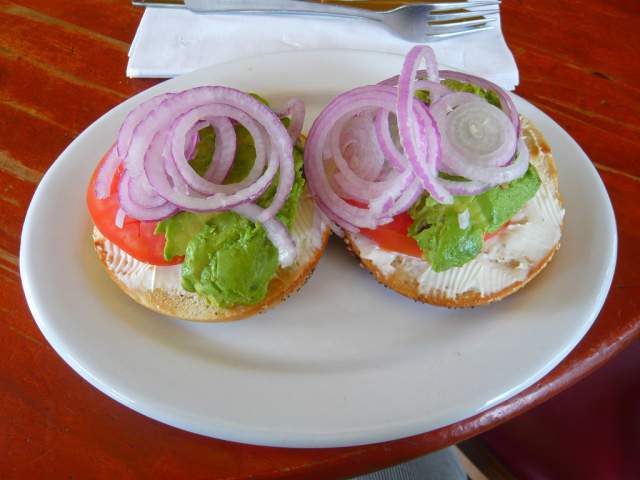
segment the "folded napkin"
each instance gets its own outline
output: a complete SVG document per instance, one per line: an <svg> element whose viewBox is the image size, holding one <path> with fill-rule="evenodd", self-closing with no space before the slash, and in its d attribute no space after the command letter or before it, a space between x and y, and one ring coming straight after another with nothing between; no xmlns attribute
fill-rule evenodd
<svg viewBox="0 0 640 480"><path fill-rule="evenodd" d="M295 50L334 48L377 51L404 55L415 44L395 37L379 24L365 20L324 17L294 16L196 14L185 9L147 8L144 14L130 49L127 77L172 77L203 67L245 57ZM431 43L440 64L488 78L506 89L513 90L518 83L518 71L513 56L507 46L498 22L498 28L491 30Z"/></svg>

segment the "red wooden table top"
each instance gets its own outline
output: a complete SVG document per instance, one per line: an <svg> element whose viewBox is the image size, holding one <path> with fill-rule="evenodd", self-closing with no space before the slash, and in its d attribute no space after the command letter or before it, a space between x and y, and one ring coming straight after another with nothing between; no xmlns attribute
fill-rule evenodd
<svg viewBox="0 0 640 480"><path fill-rule="evenodd" d="M20 234L26 208L43 173L72 139L103 113L133 94L153 85L155 81L125 79L126 53L142 13L123 0L85 0L81 2L51 2L47 0L0 0L0 283L0 350L4 356L0 366L0 478L137 478L142 476L232 479L247 478L327 478L347 476L377 469L457 442L480 433L540 403L567 388L629 344L640 332L640 120L640 3L635 0L605 1L505 0L502 7L504 32L522 73L518 93L547 112L575 138L597 166L613 202L619 228L619 259L613 286L600 316L585 338L557 368L526 391L477 416L439 430L398 441L371 446L317 450L294 450L248 446L215 440L180 431L141 416L106 397L75 374L49 346L34 323L23 296L18 269Z"/></svg>

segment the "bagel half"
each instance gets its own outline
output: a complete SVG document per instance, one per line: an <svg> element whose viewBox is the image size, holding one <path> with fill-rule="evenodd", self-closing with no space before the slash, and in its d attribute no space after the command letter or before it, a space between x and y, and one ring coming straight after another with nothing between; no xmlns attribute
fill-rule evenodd
<svg viewBox="0 0 640 480"><path fill-rule="evenodd" d="M301 197L299 207L291 233L298 249L298 254L294 265L286 269L280 268L269 285L266 297L258 305L239 305L233 308L225 309L211 304L203 297L185 290L181 286L181 265L167 266L155 266L141 262L132 257L104 237L95 226L93 230L93 244L98 257L112 279L127 295L140 304L159 313L187 320L206 322L216 322L237 320L260 313L285 300L302 286L312 273L326 246L330 231L310 196L305 192Z"/></svg>
<svg viewBox="0 0 640 480"><path fill-rule="evenodd" d="M522 118L522 132L530 152L530 160L539 173L542 183L535 197L527 202L520 213L513 217L514 223L496 237L486 241L482 251L475 259L460 267L441 272L434 272L427 261L415 257L384 251L373 242L360 234L345 233L344 240L350 250L360 261L363 267L370 271L380 283L411 299L429 304L454 308L472 307L491 303L502 299L522 288L543 270L559 248L564 214L558 183L557 170L549 147L539 130L526 120ZM539 225L532 225L527 212L532 212Z"/></svg>

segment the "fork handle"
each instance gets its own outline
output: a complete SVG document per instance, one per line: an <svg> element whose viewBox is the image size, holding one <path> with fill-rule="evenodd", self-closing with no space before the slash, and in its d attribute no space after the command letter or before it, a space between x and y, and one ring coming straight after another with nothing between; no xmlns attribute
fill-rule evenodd
<svg viewBox="0 0 640 480"><path fill-rule="evenodd" d="M379 13L357 8L353 8L303 0L271 0L267 2L262 0L184 0L186 7L193 11L201 13L209 12L214 13L232 12L257 13L302 14L300 15L313 14L318 14L334 16L363 17L372 20L381 21Z"/></svg>

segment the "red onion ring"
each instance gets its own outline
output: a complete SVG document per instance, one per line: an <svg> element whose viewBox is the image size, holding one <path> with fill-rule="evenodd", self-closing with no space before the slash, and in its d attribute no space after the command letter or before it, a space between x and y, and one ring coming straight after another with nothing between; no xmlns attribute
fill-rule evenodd
<svg viewBox="0 0 640 480"><path fill-rule="evenodd" d="M213 159L204 177L212 183L222 183L228 174L233 164L236 155L237 137L235 130L232 123L229 119L221 117L215 117L210 120L210 124L214 129L216 134L215 139L215 145Z"/></svg>
<svg viewBox="0 0 640 480"><path fill-rule="evenodd" d="M251 201L255 194L262 189L264 181L260 183L260 187L247 191L244 200L242 195L219 193L210 197L209 202L201 198L188 199L188 195L174 195L166 187L166 176L163 171L164 166L159 157L146 159L147 153L153 142L162 139L169 140L169 137L156 137L157 132L168 130L174 118L204 105L221 109L236 109L251 117L264 128L270 140L270 157L278 159L278 165L268 168L268 176L275 175L274 168L280 171L278 187L272 203L262 214L264 220L273 217L284 203L293 183L294 177L291 140L279 119L269 108L254 98L242 92L225 87L196 87L196 88L175 94L166 99L142 121L138 125L124 161L126 168L132 177L152 174L154 181L149 181L156 189L162 184L162 198L170 197L179 202L179 206L185 209L212 211L229 208L245 201ZM165 175L165 181L160 183L159 174ZM180 153L173 149L172 154L179 157ZM215 111L209 111L209 116L215 116ZM159 167L153 168L154 163Z"/></svg>
<svg viewBox="0 0 640 480"><path fill-rule="evenodd" d="M288 101L284 111L279 113L278 116L283 117L289 117L290 119L288 130L290 137L293 143L296 143L302 131L305 114L305 106L303 101L294 97Z"/></svg>
<svg viewBox="0 0 640 480"><path fill-rule="evenodd" d="M497 85L485 79L472 75L454 71L446 70L442 70L439 72L442 79L450 79L472 84L489 91L493 91L498 97L500 101L502 109L512 122L518 136L520 135L520 121L516 106L508 93L503 89Z"/></svg>
<svg viewBox="0 0 640 480"><path fill-rule="evenodd" d="M154 221L166 218L178 212L178 208L174 205L166 201L161 205L154 207L144 206L137 203L132 199L131 191L135 189L134 179L129 176L128 172L124 172L119 182L118 196L120 207L127 215L141 221Z"/></svg>
<svg viewBox="0 0 640 480"><path fill-rule="evenodd" d="M128 195L132 202L134 202L137 206L145 208L153 208L162 206L166 204L167 200L157 195L152 186L147 182L145 177L139 177L137 184L127 186L129 191ZM132 179L128 175L128 171L123 173L128 177L125 182L132 182Z"/></svg>
<svg viewBox="0 0 640 480"><path fill-rule="evenodd" d="M425 191L440 203L451 203L454 195L477 195L500 183L510 181L524 174L528 165L528 152L522 140L518 144L520 154L514 159L519 123L516 109L507 93L492 83L474 77L447 71L438 72L433 51L428 47L415 46L407 55L400 75L383 81L376 86L360 87L336 96L324 109L311 127L305 151L305 172L310 190L320 208L330 221L349 232L363 228L373 228L391 221L392 217L409 209ZM440 83L440 74L444 77L465 81L496 92L501 100L503 112L476 95L454 92ZM485 143L474 145L476 104L486 105L495 125L478 124L483 130L478 133L478 140ZM460 132L445 131L449 121L466 128L470 122L470 137L460 136ZM454 181L440 178L439 171L466 176L469 181ZM430 91L430 107L416 99L417 89ZM480 156L471 161L465 155L473 146ZM393 127L396 123L399 142L394 139ZM457 136L459 144L451 143L449 135ZM418 65L424 61L427 70L418 71ZM367 208L352 204L353 200L366 204ZM455 115L450 115L450 110L463 106ZM369 159L361 159L364 151Z"/></svg>
<svg viewBox="0 0 640 480"><path fill-rule="evenodd" d="M117 153L117 148L113 145L108 153L105 161L100 168L96 176L95 189L96 198L100 200L108 198L111 192L111 188L115 174L120 164L121 160Z"/></svg>
<svg viewBox="0 0 640 480"><path fill-rule="evenodd" d="M270 155L269 162L267 170L263 172L267 153L267 140L262 129L250 117L240 110L226 105L206 105L192 109L185 113L174 121L169 132L169 150L168 154L173 161L184 180L194 192L206 196L212 196L219 193L254 199L261 195L274 178L278 168L279 160L274 154ZM192 124L202 118L210 118L220 116L234 120L247 129L253 138L256 151L256 158L253 166L246 179L238 183L227 185L216 184L202 177L193 169L184 155L185 134L190 130ZM198 210L202 207L191 206L191 199L173 196L172 202L184 209L194 209ZM219 209L212 200L210 211ZM159 191L160 195L167 198L163 193Z"/></svg>
<svg viewBox="0 0 640 480"><path fill-rule="evenodd" d="M120 159L122 159L127 155L128 149L134 134L135 130L141 121L145 119L151 112L167 99L174 95L173 93L165 93L154 97L142 103L129 112L119 130L117 141L117 152Z"/></svg>
<svg viewBox="0 0 640 480"><path fill-rule="evenodd" d="M349 119L364 111L378 110L395 111L396 92L394 87L374 86L357 88L336 97L321 113L314 123L309 133L305 150L305 173L312 191L319 205L328 217L346 230L355 232L359 228L374 228L391 220L389 214L396 199L400 198L411 182L413 176L408 168L406 175L396 175L384 180L386 188L382 194L369 198L369 208L363 208L350 204L337 194L327 176L325 170L328 161L335 162L335 166L345 179L360 179L353 182L343 182L343 187L357 182L364 192L354 192L353 198L363 194L367 187L372 187L366 178L359 177L350 167L335 144L335 139L340 137L336 132L344 126ZM422 122L424 117L419 115L423 111L420 102L416 100L413 107ZM377 194L382 192L371 188L370 192ZM324 154L330 151L336 158Z"/></svg>
<svg viewBox="0 0 640 480"><path fill-rule="evenodd" d="M440 179L441 183L447 188L452 195L461 196L467 196L478 195L494 187L494 184L477 181L456 181L444 179Z"/></svg>
<svg viewBox="0 0 640 480"><path fill-rule="evenodd" d="M418 66L423 59L426 64L426 70L428 79L435 82L439 80L437 68L433 51L428 47L413 47L406 57L398 82L397 105L398 128L401 143L415 174L422 182L423 186L438 202L449 204L453 202L452 196L439 182L437 175L440 153L440 134L433 118L424 104L415 99L415 85ZM416 103L422 107L419 113L422 117L422 121L416 116L412 107ZM426 151L426 162L420 162L422 151Z"/></svg>
<svg viewBox="0 0 640 480"><path fill-rule="evenodd" d="M415 83L416 91L428 91L430 95L430 103L432 104L441 97L452 92L449 88L442 84L434 81L420 79L422 74L423 77L427 74L425 70L418 70L416 74L418 78ZM378 83L378 85L385 86L397 86L400 76L401 75L396 75Z"/></svg>
<svg viewBox="0 0 640 480"><path fill-rule="evenodd" d="M375 127L372 122L373 112L368 111L360 113L346 122L343 128L334 130L339 132L338 138L335 138L330 148L334 148L333 143L337 144L341 154L346 158L350 167L354 171L356 175L366 180L372 181L378 179L383 171L385 161L385 157L379 146L375 142L371 142L371 138L375 131Z"/></svg>
<svg viewBox="0 0 640 480"><path fill-rule="evenodd" d="M403 154L399 151L391 136L390 129L390 112L380 109L375 119L375 131L378 144L386 159L388 159L393 168L399 171L404 171L407 166L406 159Z"/></svg>
<svg viewBox="0 0 640 480"><path fill-rule="evenodd" d="M499 86L483 78L472 75L450 70L439 70L438 74L441 81L449 79L472 84L489 91L493 91L498 97L500 101L502 109L512 122L519 136L520 130L520 122L516 106L508 93ZM431 105L442 96L452 92L444 85L423 80L416 80L416 90L427 90L431 92ZM396 75L380 82L379 85L394 86L398 85L399 75ZM428 75L426 70L418 70L416 75L419 79ZM442 89L437 89L438 85Z"/></svg>
<svg viewBox="0 0 640 480"><path fill-rule="evenodd" d="M436 82L425 80L417 80L415 83L415 87L417 91L428 91L430 94L430 103L432 104L440 98L445 95L451 93L451 90L446 86Z"/></svg>
<svg viewBox="0 0 640 480"><path fill-rule="evenodd" d="M294 181L293 143L290 134L301 128L305 108L298 99L290 102L288 107L293 128L287 132L276 114L255 98L237 90L224 87L197 87L181 92L157 96L135 108L124 121L119 133L114 160L110 157L100 172L100 194L104 195L104 191L121 161L125 167L118 186L118 195L122 214L117 219L119 223L124 224L124 214L141 221L153 221L165 218L180 210L195 211L234 210L252 220L263 224L269 237L278 249L281 266L289 266L295 258L296 248L286 228L274 217L286 201ZM249 174L240 182L226 185L222 184L234 161L237 141L234 126L236 122L244 126L252 135L256 150L256 158ZM212 164L202 178L195 172L189 162L195 151L199 137L198 132L210 124L216 131L215 149ZM277 174L278 182L275 195L268 208L263 209L252 203L274 182Z"/></svg>
<svg viewBox="0 0 640 480"><path fill-rule="evenodd" d="M442 159L448 173L462 176L479 184L473 189L468 185L460 191L483 191L482 182L489 187L514 180L523 174L520 168L516 169L503 167L514 159L517 142L516 132L509 118L500 110L474 94L460 92L446 95L432 105L431 110L443 135L442 150ZM481 139L486 139L483 145ZM453 185L447 183L448 188Z"/></svg>
<svg viewBox="0 0 640 480"><path fill-rule="evenodd" d="M209 125L205 122L201 122L193 126L193 127L187 136L188 140L185 147L185 155L188 159L192 159L192 158L195 153L199 139L199 131Z"/></svg>

